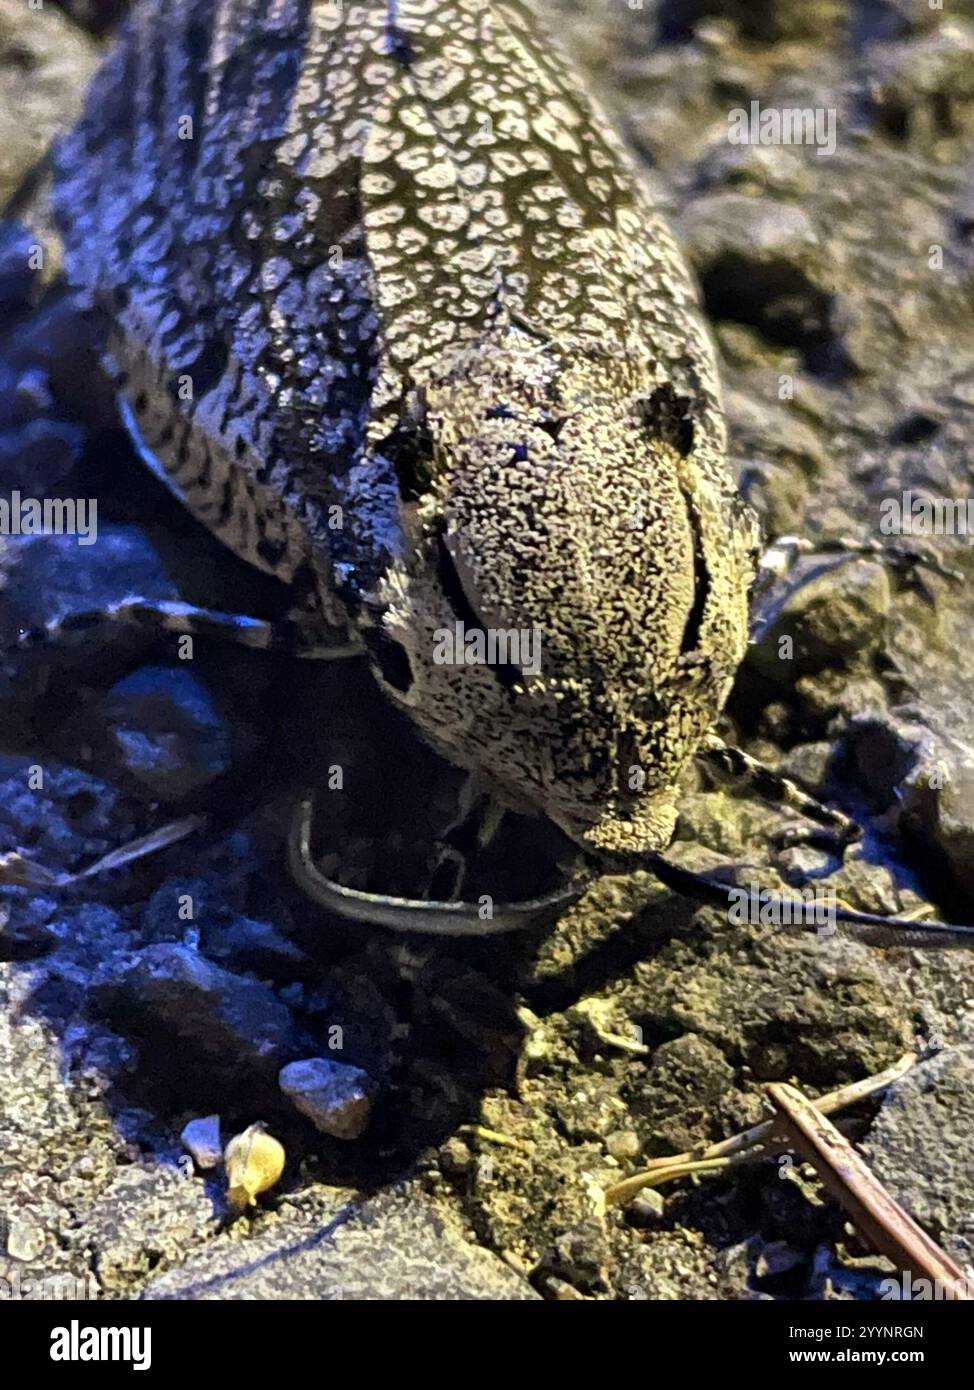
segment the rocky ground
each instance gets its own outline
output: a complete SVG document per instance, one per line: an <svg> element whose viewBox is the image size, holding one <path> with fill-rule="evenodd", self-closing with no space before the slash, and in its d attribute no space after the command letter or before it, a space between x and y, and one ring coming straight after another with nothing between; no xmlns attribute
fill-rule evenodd
<svg viewBox="0 0 974 1390"><path fill-rule="evenodd" d="M878 1071L913 1047L926 1059L885 1097L851 1112L849 1129L892 1191L965 1266L974 1262L974 959L965 952L882 951L842 935L739 925L673 897L646 876L603 880L559 921L519 939L438 949L325 918L289 885L281 843L291 802L316 785L321 844L338 846L360 881L408 891L436 829L449 820L457 782L384 707L366 677L200 644L188 663L169 645L132 634L6 665L1 678L0 845L67 873L188 809L224 808L212 832L93 882L47 893L0 888L0 1276L12 1285L64 1275L94 1297L873 1298L892 1268L868 1253L806 1167L771 1157L724 1177L675 1184L606 1213L601 1192L650 1158L734 1133L766 1115L765 1082L791 1079L814 1095ZM878 536L881 503L907 489L966 499L974 470L974 3L915 0L647 0L643 6L558 0L559 23L667 200L698 274L721 353L735 464L770 533ZM840 865L819 852L774 849L778 812L702 782L687 785L674 855L774 887L822 882L853 906L891 913L931 903L938 914L974 921L974 761L968 728L974 665L966 542L933 542L964 579L906 573L872 559L807 562L772 608L730 704L727 734L866 821L868 836ZM287 598L214 543L134 461L56 278L56 250L32 268L36 234L10 222L0 230L0 473L5 494L99 498L99 542L9 537L0 556L0 635L138 591L273 616ZM116 7L85 3L63 12L0 0L0 200L10 196L54 128L72 115ZM260 1121L287 1151L283 1179L242 1216L231 1210L224 1170L199 1166L180 1137L188 1122L216 1113L226 1139ZM836 152L729 144L728 111L751 102L836 110ZM512 895L551 884L560 845L541 828L512 817L495 851ZM327 792L331 766L344 768L343 794Z"/></svg>

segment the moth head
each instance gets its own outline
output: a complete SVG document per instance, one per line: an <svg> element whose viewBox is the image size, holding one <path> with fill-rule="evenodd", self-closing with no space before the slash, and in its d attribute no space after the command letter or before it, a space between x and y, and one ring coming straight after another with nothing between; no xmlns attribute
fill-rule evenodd
<svg viewBox="0 0 974 1390"><path fill-rule="evenodd" d="M617 367L586 369L536 352L476 367L427 393L424 403L424 469L410 463L409 480L426 477L426 487L404 503L407 560L388 580L383 608L384 639L397 644L408 679L389 691L452 762L489 776L509 805L545 814L577 840L598 849L662 848L673 835L679 774L719 712L746 642L748 563L735 535L718 535L720 503L694 474L692 423L680 416L654 423L652 402Z"/></svg>

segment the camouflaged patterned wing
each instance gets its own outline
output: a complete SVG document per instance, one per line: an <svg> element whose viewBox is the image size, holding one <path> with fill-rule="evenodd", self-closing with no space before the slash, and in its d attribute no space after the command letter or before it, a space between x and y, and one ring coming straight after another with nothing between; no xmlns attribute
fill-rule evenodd
<svg viewBox="0 0 974 1390"><path fill-rule="evenodd" d="M327 548L324 508L355 485L334 486L391 427L407 391L444 352L516 315L539 333L601 356L619 355L638 363L661 432L676 409L693 433L695 462L723 494L727 487L723 429L711 353L680 258L616 139L521 3L429 0L343 5L336 0L142 0L89 93L84 118L59 149L57 203L70 277L111 315L110 356L138 433L187 505L246 558L289 579L310 548Z"/></svg>
<svg viewBox="0 0 974 1390"><path fill-rule="evenodd" d="M370 277L365 259L354 166L334 170L327 186L288 168L281 155L310 82L306 51L315 34L311 6L303 0L147 0L136 7L90 91L84 117L59 148L56 208L64 234L68 275L110 318L108 352L138 431L188 505L244 557L288 580L321 533L330 470L347 468L361 447L376 356ZM345 83L359 93L363 84L346 63ZM319 108L311 128L331 128L327 113Z"/></svg>

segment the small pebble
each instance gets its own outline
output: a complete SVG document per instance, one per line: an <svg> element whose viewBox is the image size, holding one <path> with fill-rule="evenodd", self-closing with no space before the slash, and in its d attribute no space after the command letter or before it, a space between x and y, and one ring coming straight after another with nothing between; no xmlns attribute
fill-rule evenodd
<svg viewBox="0 0 974 1390"><path fill-rule="evenodd" d="M621 1129L612 1132L606 1136L605 1145L608 1153L619 1162L626 1162L634 1159L640 1154L641 1144L638 1134L634 1131Z"/></svg>
<svg viewBox="0 0 974 1390"><path fill-rule="evenodd" d="M449 1177L458 1178L467 1175L475 1165L474 1156L466 1143L455 1135L445 1143L440 1151L440 1162L442 1171Z"/></svg>
<svg viewBox="0 0 974 1390"><path fill-rule="evenodd" d="M22 1218L15 1218L10 1222L7 1240L7 1253L10 1258L22 1261L34 1260L46 1249L47 1237L43 1229L32 1222Z"/></svg>
<svg viewBox="0 0 974 1390"><path fill-rule="evenodd" d="M665 1198L658 1189L646 1188L637 1194L627 1208L628 1215L633 1224L639 1226L656 1224L663 1216L665 1211Z"/></svg>
<svg viewBox="0 0 974 1390"><path fill-rule="evenodd" d="M296 1107L311 1120L319 1131L341 1140L355 1140L364 1132L369 1118L375 1086L368 1074L360 1068L320 1057L290 1063L282 1069L279 1076L279 1086Z"/></svg>
<svg viewBox="0 0 974 1390"><path fill-rule="evenodd" d="M545 1284L548 1297L556 1301L585 1301L585 1296L572 1285L563 1279L552 1276L546 1279Z"/></svg>
<svg viewBox="0 0 974 1390"><path fill-rule="evenodd" d="M223 1160L223 1149L220 1132L220 1121L218 1113L192 1120L186 1125L181 1134L181 1141L199 1169L206 1170L217 1167Z"/></svg>
<svg viewBox="0 0 974 1390"><path fill-rule="evenodd" d="M790 1246L786 1243L779 1241L766 1244L756 1260L755 1273L758 1278L764 1278L786 1272L796 1267L803 1262L806 1257L802 1251Z"/></svg>

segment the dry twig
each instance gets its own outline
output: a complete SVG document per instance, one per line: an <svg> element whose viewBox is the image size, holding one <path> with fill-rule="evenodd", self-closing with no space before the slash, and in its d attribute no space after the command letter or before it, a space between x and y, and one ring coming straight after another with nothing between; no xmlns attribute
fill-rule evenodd
<svg viewBox="0 0 974 1390"><path fill-rule="evenodd" d="M971 1301L964 1272L891 1196L848 1140L831 1123L817 1105L792 1086L782 1083L770 1083L767 1093L779 1112L779 1121L797 1151L814 1166L823 1183L878 1252L890 1258L902 1272L924 1277L943 1287L949 1299Z"/></svg>
<svg viewBox="0 0 974 1390"><path fill-rule="evenodd" d="M171 822L103 856L76 874L52 871L14 851L0 856L0 884L46 889L69 887L81 881L120 867L170 846L204 825L204 817L197 815L191 815L180 820Z"/></svg>
<svg viewBox="0 0 974 1390"><path fill-rule="evenodd" d="M703 1149L656 1159L639 1172L608 1188L605 1193L606 1206L619 1205L633 1198L640 1190L684 1177L723 1171L741 1162L748 1162L790 1145L781 1140L777 1122L772 1119ZM814 1104L822 1114L833 1114L883 1090L909 1072L917 1061L916 1053L908 1053L882 1072L830 1092L818 1098Z"/></svg>

